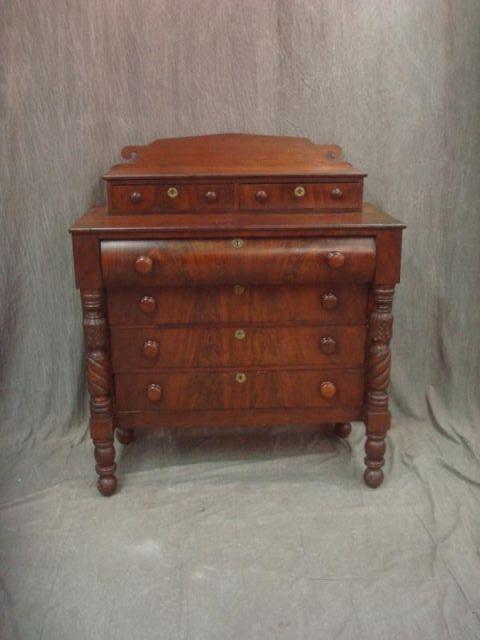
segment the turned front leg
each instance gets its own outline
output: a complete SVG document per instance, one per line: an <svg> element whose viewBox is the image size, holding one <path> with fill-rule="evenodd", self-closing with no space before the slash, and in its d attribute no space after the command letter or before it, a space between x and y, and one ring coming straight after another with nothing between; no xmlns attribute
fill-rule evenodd
<svg viewBox="0 0 480 640"><path fill-rule="evenodd" d="M391 357L389 345L392 333L392 327L393 321L392 310L394 287L378 285L373 288L373 308L370 316L369 325L366 384L366 405L365 420L367 435L365 446L365 459L366 469L364 475L364 480L369 487L376 488L381 484L384 478L383 470L385 450L385 437L390 425L390 414L388 408L388 389L390 377L390 367Z"/></svg>
<svg viewBox="0 0 480 640"><path fill-rule="evenodd" d="M95 448L96 469L98 476L97 486L102 495L109 496L113 494L117 486L115 456L115 449L113 443L114 426L113 419L112 384L112 376L107 325L105 315L105 304L103 289L81 290L87 369L87 383L90 396L90 432Z"/></svg>

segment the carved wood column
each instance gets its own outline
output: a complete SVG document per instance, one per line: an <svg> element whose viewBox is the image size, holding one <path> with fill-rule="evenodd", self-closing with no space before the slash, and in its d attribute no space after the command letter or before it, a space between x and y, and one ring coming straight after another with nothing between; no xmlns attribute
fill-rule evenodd
<svg viewBox="0 0 480 640"><path fill-rule="evenodd" d="M115 450L113 442L114 427L113 416L112 389L112 374L109 350L109 344L107 324L105 316L105 306L104 291L100 289L87 289L81 291L87 370L87 383L90 396L90 432L95 448L96 469L98 476L97 487L103 495L108 496L113 494L117 486L115 456Z"/></svg>
<svg viewBox="0 0 480 640"><path fill-rule="evenodd" d="M376 285L373 289L373 308L370 315L369 326L366 383L366 410L365 421L367 433L365 448L366 453L365 462L367 467L364 474L364 479L367 485L373 488L378 487L382 482L384 477L382 468L384 463L385 445L385 436L390 424L390 414L388 408L388 390L390 378L390 371L391 355L389 345L391 339L393 319L392 310L394 291L394 286L388 285Z"/></svg>

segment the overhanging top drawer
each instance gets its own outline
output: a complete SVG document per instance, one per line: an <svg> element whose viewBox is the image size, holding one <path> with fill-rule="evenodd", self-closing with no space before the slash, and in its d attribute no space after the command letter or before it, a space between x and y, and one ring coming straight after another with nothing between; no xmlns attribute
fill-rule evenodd
<svg viewBox="0 0 480 640"><path fill-rule="evenodd" d="M375 266L375 242L373 238L285 238L279 239L240 238L230 239L127 241L102 241L101 246L101 256L104 281L106 287L143 286L186 286L236 284L313 284L320 281L328 282L369 282L373 277Z"/></svg>

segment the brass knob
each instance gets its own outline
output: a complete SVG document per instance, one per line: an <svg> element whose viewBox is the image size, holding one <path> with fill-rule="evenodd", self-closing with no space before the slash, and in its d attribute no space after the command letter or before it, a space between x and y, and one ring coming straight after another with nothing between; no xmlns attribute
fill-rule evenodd
<svg viewBox="0 0 480 640"><path fill-rule="evenodd" d="M344 254L338 251L333 251L328 253L327 259L328 265L332 268L339 268L343 266L345 261L345 257Z"/></svg>
<svg viewBox="0 0 480 640"><path fill-rule="evenodd" d="M136 259L135 266L137 272L144 274L150 273L153 268L153 262L151 258L147 256L141 256Z"/></svg>
<svg viewBox="0 0 480 640"><path fill-rule="evenodd" d="M238 383L244 383L246 380L246 374L242 372L240 372L236 374L235 379Z"/></svg>
<svg viewBox="0 0 480 640"><path fill-rule="evenodd" d="M216 192L214 191L207 191L204 197L207 203L213 203L217 202L218 198L218 196Z"/></svg>
<svg viewBox="0 0 480 640"><path fill-rule="evenodd" d="M329 292L328 293L324 293L321 297L321 304L322 308L327 309L333 309L337 306L338 302L338 298L333 293Z"/></svg>
<svg viewBox="0 0 480 640"><path fill-rule="evenodd" d="M234 334L236 339L238 340L242 340L245 339L246 335L246 332L242 329L237 329Z"/></svg>
<svg viewBox="0 0 480 640"><path fill-rule="evenodd" d="M170 187L169 189L168 187L167 193L168 197L172 198L173 199L177 197L178 197L179 193L178 189L174 187Z"/></svg>
<svg viewBox="0 0 480 640"><path fill-rule="evenodd" d="M337 391L335 385L330 381L325 381L321 383L320 388L320 393L322 397L326 399L330 399L334 397L336 395Z"/></svg>
<svg viewBox="0 0 480 640"><path fill-rule="evenodd" d="M236 238L231 241L232 246L235 248L241 248L244 244L244 243L243 239L239 238Z"/></svg>
<svg viewBox="0 0 480 640"><path fill-rule="evenodd" d="M330 336L325 336L320 339L320 348L323 353L327 355L333 354L336 350L337 345L335 339Z"/></svg>
<svg viewBox="0 0 480 640"><path fill-rule="evenodd" d="M245 286L237 284L237 285L234 286L234 293L237 295L242 295L245 291Z"/></svg>
<svg viewBox="0 0 480 640"><path fill-rule="evenodd" d="M264 190L258 190L255 195L255 199L260 203L265 203L268 199L268 193Z"/></svg>
<svg viewBox="0 0 480 640"><path fill-rule="evenodd" d="M306 191L304 187L302 186L297 186L294 190L294 196L297 198L302 198L306 195Z"/></svg>
<svg viewBox="0 0 480 640"><path fill-rule="evenodd" d="M157 357L158 355L159 349L159 345L157 341L149 339L144 342L143 347L143 352L145 356L152 359Z"/></svg>
<svg viewBox="0 0 480 640"><path fill-rule="evenodd" d="M332 189L331 193L331 197L334 199L338 200L342 198L343 197L343 193L341 189L337 187L337 188Z"/></svg>
<svg viewBox="0 0 480 640"><path fill-rule="evenodd" d="M162 388L159 384L152 383L147 386L147 398L152 402L157 402L161 399L162 395Z"/></svg>
<svg viewBox="0 0 480 640"><path fill-rule="evenodd" d="M143 296L140 301L140 306L141 310L145 313L152 313L155 311L156 307L156 300L154 297L150 296Z"/></svg>
<svg viewBox="0 0 480 640"><path fill-rule="evenodd" d="M141 202L143 198L142 194L140 192L136 191L135 191L130 194L130 199L132 203L137 204Z"/></svg>

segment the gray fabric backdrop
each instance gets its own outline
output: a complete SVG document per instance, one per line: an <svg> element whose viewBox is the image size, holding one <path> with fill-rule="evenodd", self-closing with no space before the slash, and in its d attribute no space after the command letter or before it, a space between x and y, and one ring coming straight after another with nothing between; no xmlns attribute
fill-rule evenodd
<svg viewBox="0 0 480 640"><path fill-rule="evenodd" d="M365 637L480 638L479 502L480 210L480 3L476 0L3 0L1 8L1 354L1 437L3 614L0 623L20 638L272 638ZM375 494L360 487L362 432L355 431L350 451L307 432L297 437L271 431L266 441L230 436L152 434L122 455L123 491L107 503L93 495L93 461L86 434L86 411L79 299L74 287L68 226L88 207L105 199L99 176L117 160L122 146L163 137L227 131L297 135L340 144L350 162L368 171L366 198L406 222L402 282L396 291L392 396L395 424L390 437L389 482ZM119 604L133 595L124 583L133 578L135 601L127 618ZM239 549L224 545L233 535ZM112 521L119 539L112 541Z"/></svg>

